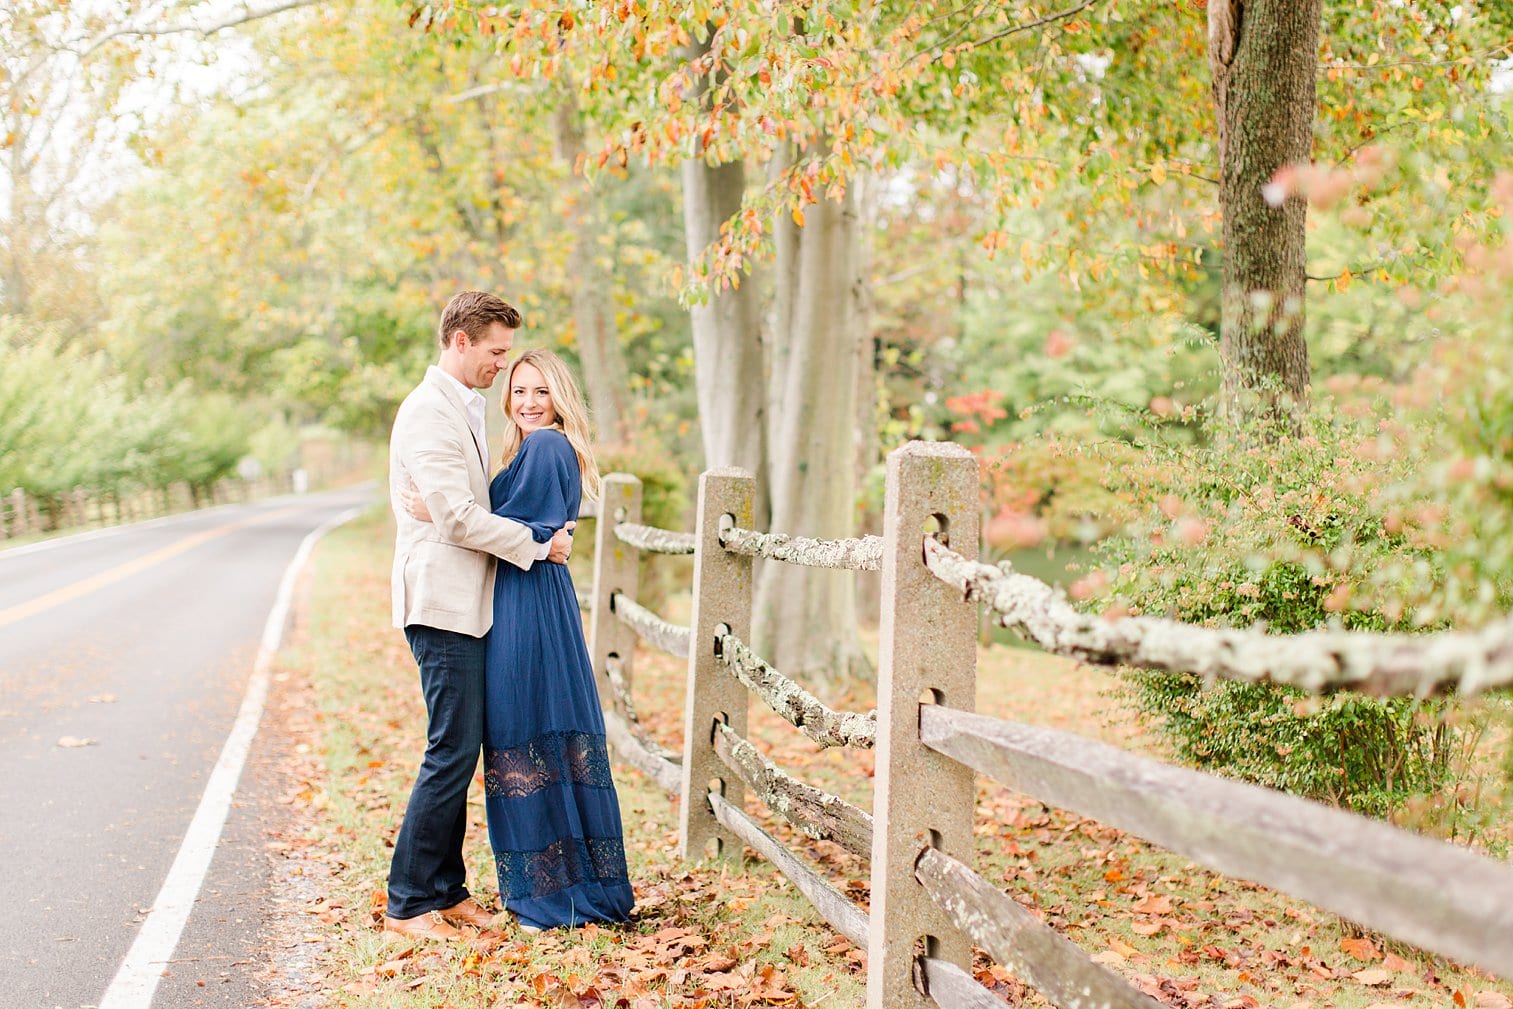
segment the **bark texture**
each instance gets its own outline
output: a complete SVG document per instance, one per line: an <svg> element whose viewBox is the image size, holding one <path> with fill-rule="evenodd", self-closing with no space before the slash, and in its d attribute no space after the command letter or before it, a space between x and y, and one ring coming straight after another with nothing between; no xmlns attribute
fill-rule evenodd
<svg viewBox="0 0 1513 1009"><path fill-rule="evenodd" d="M771 529L785 534L826 539L848 538L855 527L857 382L858 343L863 339L856 290L865 283L859 250L861 226L854 187L839 200L824 198L806 207L804 227L777 229L778 288L773 321L769 410ZM768 562L759 573L754 629L754 640L775 665L796 678L831 684L871 672L857 637L854 575Z"/></svg>
<svg viewBox="0 0 1513 1009"><path fill-rule="evenodd" d="M1239 422L1270 418L1289 424L1307 405L1310 366L1304 332L1305 232L1306 202L1291 196L1275 207L1262 194L1282 166L1306 163L1311 155L1322 0L1212 0L1208 7L1209 39L1208 53L1219 136L1223 256L1223 300L1221 329L1222 403L1226 415Z"/></svg>
<svg viewBox="0 0 1513 1009"><path fill-rule="evenodd" d="M571 287L572 310L587 396L601 441L621 444L629 442L628 368L614 325L613 289L609 269L599 254L606 223L591 187L575 177L576 189L568 194L564 230L573 237L568 256L568 271L573 280ZM567 87L558 91L552 120L558 154L571 172L585 146L576 103Z"/></svg>
<svg viewBox="0 0 1513 1009"><path fill-rule="evenodd" d="M1050 653L1102 665L1128 665L1241 682L1267 682L1319 693L1346 689L1377 696L1430 696L1453 693L1468 695L1513 686L1513 618L1504 619L1474 631L1446 631L1433 634L1394 634L1320 630L1277 636L1260 630L1207 628L1154 617L1108 618L1075 610L1056 589L1036 579L968 559L931 539L924 539L925 562L934 575L992 611L994 620Z"/></svg>
<svg viewBox="0 0 1513 1009"><path fill-rule="evenodd" d="M804 688L765 662L735 636L727 634L718 639L719 660L743 686L778 714L822 747L845 746L870 749L876 744L877 711L865 713L838 711L829 707Z"/></svg>
<svg viewBox="0 0 1513 1009"><path fill-rule="evenodd" d="M767 466L765 363L762 333L760 278L755 268L739 287L708 291L708 300L691 308L696 385L705 468L739 467L759 478L756 512L759 525L768 519L763 477ZM719 240L721 225L739 214L746 187L746 171L744 162L712 163L700 157L683 162L681 169L686 249L691 262ZM685 50L690 62L701 59L708 53L708 37ZM708 106L706 78L702 78L698 100Z"/></svg>
<svg viewBox="0 0 1513 1009"><path fill-rule="evenodd" d="M721 542L725 549L740 554L813 567L867 571L879 571L884 546L882 538L876 535L838 540L819 540L776 533L766 533L734 527L721 533Z"/></svg>

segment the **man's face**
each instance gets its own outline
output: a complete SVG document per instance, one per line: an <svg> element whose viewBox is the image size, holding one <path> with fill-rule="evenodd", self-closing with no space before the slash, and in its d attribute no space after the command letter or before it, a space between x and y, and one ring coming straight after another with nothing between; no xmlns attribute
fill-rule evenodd
<svg viewBox="0 0 1513 1009"><path fill-rule="evenodd" d="M453 338L460 349L463 380L469 387L480 390L491 388L499 371L505 366L513 342L514 330L499 322L494 322L478 340L474 341L459 331Z"/></svg>

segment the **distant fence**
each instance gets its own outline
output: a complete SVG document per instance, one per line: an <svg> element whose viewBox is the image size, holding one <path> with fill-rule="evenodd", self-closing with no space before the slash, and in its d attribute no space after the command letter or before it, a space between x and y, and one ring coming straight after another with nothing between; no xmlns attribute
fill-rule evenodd
<svg viewBox="0 0 1513 1009"><path fill-rule="evenodd" d="M143 488L117 494L74 490L54 498L40 498L17 489L0 498L0 541L51 532L129 523L214 505L254 500L299 489L294 476L279 478L221 480L197 492L189 484L181 482L160 488ZM308 488L308 478L298 482Z"/></svg>
<svg viewBox="0 0 1513 1009"><path fill-rule="evenodd" d="M977 604L1047 651L1101 664L1127 663L1223 679L1285 683L1316 692L1345 688L1388 694L1468 692L1513 684L1513 620L1476 633L1415 636L1316 632L1288 636L1201 628L1153 618L1106 619L1077 612L1043 582L974 561L978 542L978 473L975 458L957 445L915 442L889 455L883 536L839 541L810 540L753 530L754 481L740 470L710 470L700 478L696 529L691 535L640 525L640 481L619 473L604 480L590 608L592 654L610 737L620 756L681 800L680 842L685 856L700 857L712 844L727 854L745 843L779 868L835 929L866 950L868 1009L1003 1006L970 973L973 942L1058 1007L1159 1007L973 870L974 770L1043 801L1138 835L1225 874L1254 880L1422 948L1513 978L1513 867L1373 820L1259 787L1159 763L1076 735L975 714ZM878 710L866 714L834 711L755 655L749 645L753 557L799 564L882 571ZM754 694L818 744L876 749L873 814L798 780L770 762L745 736L749 697ZM631 659L637 640L689 661L682 754L669 754L641 729L631 695ZM808 836L827 839L871 861L870 912L853 903L743 811L746 788ZM635 602L641 551L694 555L692 624L675 626Z"/></svg>

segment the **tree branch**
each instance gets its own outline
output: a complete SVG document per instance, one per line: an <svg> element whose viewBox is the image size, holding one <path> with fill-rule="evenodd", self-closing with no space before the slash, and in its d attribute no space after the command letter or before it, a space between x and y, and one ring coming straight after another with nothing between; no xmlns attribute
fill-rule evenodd
<svg viewBox="0 0 1513 1009"><path fill-rule="evenodd" d="M206 38L230 28L254 22L291 10L314 6L321 0L280 0L272 6L258 11L245 8L240 12L207 24L183 23L154 26L125 25L102 33L90 40L81 48L66 46L60 48L84 59L105 45L117 39L157 37L176 34L191 34Z"/></svg>

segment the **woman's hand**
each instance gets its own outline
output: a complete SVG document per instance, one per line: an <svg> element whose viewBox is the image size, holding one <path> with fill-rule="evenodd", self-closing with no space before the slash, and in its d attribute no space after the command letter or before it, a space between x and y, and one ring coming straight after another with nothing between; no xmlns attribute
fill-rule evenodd
<svg viewBox="0 0 1513 1009"><path fill-rule="evenodd" d="M414 482L410 479L401 491L400 496L402 506L407 513L417 520L424 522L431 522L431 516Z"/></svg>

